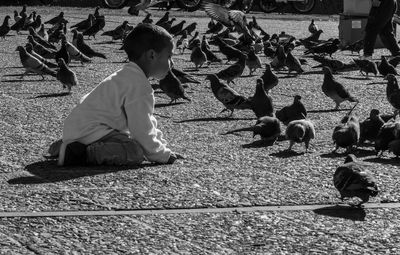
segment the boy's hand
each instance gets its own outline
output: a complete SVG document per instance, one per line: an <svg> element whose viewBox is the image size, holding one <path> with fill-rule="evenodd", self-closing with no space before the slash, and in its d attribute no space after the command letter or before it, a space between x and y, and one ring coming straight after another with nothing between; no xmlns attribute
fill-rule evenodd
<svg viewBox="0 0 400 255"><path fill-rule="evenodd" d="M171 153L171 154L167 163L169 164L173 164L175 161L175 160L179 159L183 159L185 158L181 155L176 153Z"/></svg>

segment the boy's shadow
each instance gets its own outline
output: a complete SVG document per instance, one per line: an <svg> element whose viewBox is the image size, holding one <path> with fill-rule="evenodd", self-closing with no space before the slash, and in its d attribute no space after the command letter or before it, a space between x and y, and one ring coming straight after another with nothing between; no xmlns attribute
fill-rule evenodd
<svg viewBox="0 0 400 255"><path fill-rule="evenodd" d="M69 180L83 177L116 172L128 170L133 170L142 168L147 167L151 167L160 165L161 164L147 163L143 163L139 165L135 166L79 166L63 167L57 166L57 160L46 160L42 161L36 162L26 166L25 170L35 176L24 176L15 178L8 180L8 184L30 184L51 183L65 181Z"/></svg>

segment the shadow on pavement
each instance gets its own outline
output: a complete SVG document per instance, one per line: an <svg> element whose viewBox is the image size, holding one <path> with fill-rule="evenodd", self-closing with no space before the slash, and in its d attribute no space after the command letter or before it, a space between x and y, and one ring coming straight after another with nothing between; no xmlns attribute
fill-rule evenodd
<svg viewBox="0 0 400 255"><path fill-rule="evenodd" d="M65 181L69 180L83 177L88 176L93 176L97 175L117 172L122 171L139 169L143 168L148 167L158 166L159 164L150 163L146 163L136 166L85 166L63 167L57 166L57 160L45 160L43 161L39 161L26 166L25 170L35 176L24 176L15 178L8 180L8 184L30 184L51 183Z"/></svg>
<svg viewBox="0 0 400 255"><path fill-rule="evenodd" d="M336 206L330 206L313 210L316 214L332 217L347 219L355 221L364 221L366 216L366 212L363 208L344 206L338 205L334 205Z"/></svg>
<svg viewBox="0 0 400 255"><path fill-rule="evenodd" d="M228 121L245 120L256 120L253 118L242 118L224 117L206 117L204 118L188 119L184 120L174 121L176 123L194 122L209 121Z"/></svg>
<svg viewBox="0 0 400 255"><path fill-rule="evenodd" d="M304 155L305 153L304 151L300 152L295 151L291 150L284 150L274 153L272 153L269 155L281 158L286 158L298 156Z"/></svg>
<svg viewBox="0 0 400 255"><path fill-rule="evenodd" d="M43 94L33 97L29 97L28 99L46 98L48 98L61 97L71 95L71 93L69 92L60 92L62 93L57 93Z"/></svg>

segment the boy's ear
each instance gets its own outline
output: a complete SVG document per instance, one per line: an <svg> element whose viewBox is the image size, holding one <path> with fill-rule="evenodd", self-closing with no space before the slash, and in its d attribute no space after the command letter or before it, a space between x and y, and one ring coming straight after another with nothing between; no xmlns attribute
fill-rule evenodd
<svg viewBox="0 0 400 255"><path fill-rule="evenodd" d="M156 59L156 51L152 49L151 49L147 51L147 55L150 60L152 60Z"/></svg>

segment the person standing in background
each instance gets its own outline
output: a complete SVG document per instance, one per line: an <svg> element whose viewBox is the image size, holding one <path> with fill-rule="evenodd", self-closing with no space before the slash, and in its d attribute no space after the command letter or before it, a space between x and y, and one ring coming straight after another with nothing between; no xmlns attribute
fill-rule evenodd
<svg viewBox="0 0 400 255"><path fill-rule="evenodd" d="M371 59L374 51L374 47L378 34L380 37L382 42L387 49L391 52L392 56L400 55L400 48L397 42L395 37L394 30L393 17L397 10L397 0L372 0L372 5L371 9L369 13L367 24L365 29L364 46L364 52L362 58L367 59Z"/></svg>

